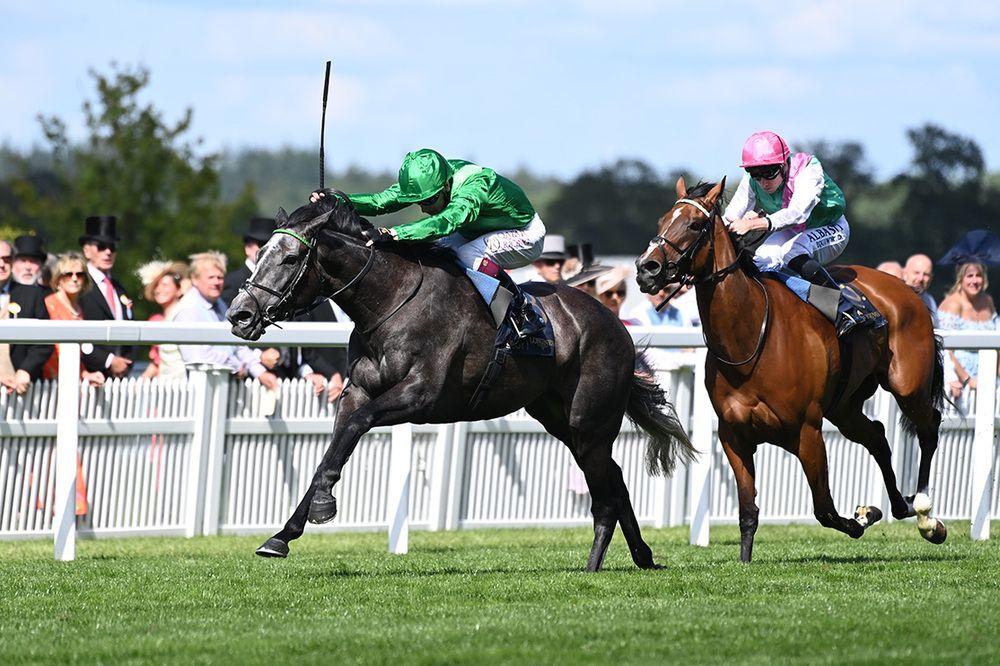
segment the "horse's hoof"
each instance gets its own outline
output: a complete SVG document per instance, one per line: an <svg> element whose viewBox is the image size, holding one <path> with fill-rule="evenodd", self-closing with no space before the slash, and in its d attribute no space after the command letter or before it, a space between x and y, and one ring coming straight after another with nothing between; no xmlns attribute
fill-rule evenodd
<svg viewBox="0 0 1000 666"><path fill-rule="evenodd" d="M935 518L931 519L932 525L922 529L918 524L918 529L922 537L926 540L936 545L942 544L947 539L947 528L940 519Z"/></svg>
<svg viewBox="0 0 1000 666"><path fill-rule="evenodd" d="M311 502L308 517L309 522L315 524L323 524L331 521L337 515L337 507L336 498L328 493L319 493L318 491Z"/></svg>
<svg viewBox="0 0 1000 666"><path fill-rule="evenodd" d="M873 525L883 518L883 512L877 507L873 506L859 505L856 509L854 520L858 523L865 529Z"/></svg>
<svg viewBox="0 0 1000 666"><path fill-rule="evenodd" d="M289 552L288 544L275 537L270 538L261 546L255 552L256 555L264 557L275 557L286 558Z"/></svg>

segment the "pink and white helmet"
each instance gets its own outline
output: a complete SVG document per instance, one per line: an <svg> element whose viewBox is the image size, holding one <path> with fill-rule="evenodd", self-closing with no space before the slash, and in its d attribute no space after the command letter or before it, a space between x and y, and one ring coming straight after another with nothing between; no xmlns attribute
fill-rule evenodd
<svg viewBox="0 0 1000 666"><path fill-rule="evenodd" d="M742 161L739 167L744 168L777 164L783 164L790 156L790 151L786 142L776 133L769 131L761 131L753 133L746 141L742 150Z"/></svg>

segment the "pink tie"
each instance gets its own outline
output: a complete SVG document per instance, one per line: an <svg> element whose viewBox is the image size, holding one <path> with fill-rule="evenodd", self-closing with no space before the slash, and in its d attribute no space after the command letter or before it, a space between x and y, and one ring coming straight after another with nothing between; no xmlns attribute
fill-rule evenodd
<svg viewBox="0 0 1000 666"><path fill-rule="evenodd" d="M113 287L109 277L105 276L103 281L105 286L105 296L111 310L112 315L115 319L116 317L115 296Z"/></svg>

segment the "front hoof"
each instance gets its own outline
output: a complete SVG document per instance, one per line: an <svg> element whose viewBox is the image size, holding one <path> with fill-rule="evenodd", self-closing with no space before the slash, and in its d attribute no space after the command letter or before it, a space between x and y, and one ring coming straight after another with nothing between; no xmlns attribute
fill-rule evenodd
<svg viewBox="0 0 1000 666"><path fill-rule="evenodd" d="M883 513L878 507L872 506L859 505L856 509L854 520L865 529L873 525L883 518Z"/></svg>
<svg viewBox="0 0 1000 666"><path fill-rule="evenodd" d="M317 491L310 505L308 517L309 522L315 524L323 524L332 520L337 515L337 505L335 497L329 493Z"/></svg>
<svg viewBox="0 0 1000 666"><path fill-rule="evenodd" d="M272 537L255 551L256 555L264 557L275 557L286 558L289 552L288 544L279 539Z"/></svg>

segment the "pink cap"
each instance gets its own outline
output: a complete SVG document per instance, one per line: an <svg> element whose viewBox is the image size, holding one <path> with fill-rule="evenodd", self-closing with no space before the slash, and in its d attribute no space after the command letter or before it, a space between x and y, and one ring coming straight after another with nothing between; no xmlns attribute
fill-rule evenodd
<svg viewBox="0 0 1000 666"><path fill-rule="evenodd" d="M785 141L776 133L769 131L761 131L753 134L747 139L743 147L741 167L743 168L784 163L790 157L790 151Z"/></svg>

